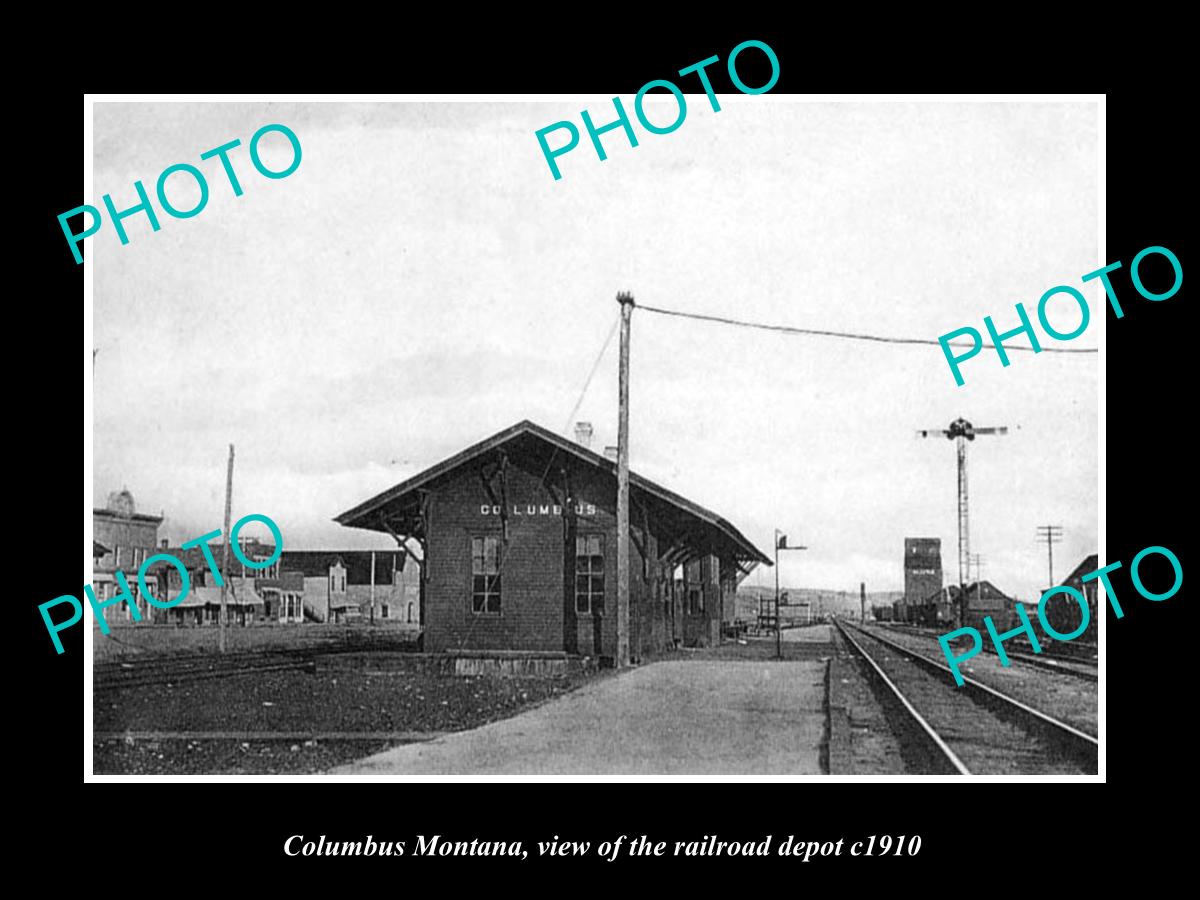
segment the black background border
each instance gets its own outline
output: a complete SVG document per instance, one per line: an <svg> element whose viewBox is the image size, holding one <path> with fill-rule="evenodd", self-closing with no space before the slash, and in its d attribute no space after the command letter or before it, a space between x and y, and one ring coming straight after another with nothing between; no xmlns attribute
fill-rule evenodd
<svg viewBox="0 0 1200 900"><path fill-rule="evenodd" d="M1061 859L1095 860L1116 829L1126 850L1154 820L1145 807L1188 768L1175 736L1187 718L1185 654L1165 636L1187 635L1185 591L1155 604L1136 596L1128 579L1128 561L1148 544L1170 547L1190 572L1183 520L1190 439L1170 426L1188 418L1186 288L1161 304L1141 300L1128 281L1128 261L1147 245L1169 246L1188 270L1182 214L1186 144L1174 136L1184 100L1159 84L1154 90L1109 90L1107 108L1107 260L1125 263L1113 277L1127 315L1107 314L1107 527L1107 560L1126 563L1113 580L1127 615L1107 618L1107 785L814 783L792 784L549 784L223 785L216 789L164 783L82 785L82 627L63 634L67 653L56 657L35 607L46 599L79 590L79 545L65 539L80 508L79 463L73 440L81 431L73 355L81 350L63 312L82 302L82 268L75 265L54 217L81 203L81 92L65 84L27 101L27 117L39 130L16 240L34 259L18 308L27 344L10 335L21 369L12 384L11 434L32 435L18 456L32 464L21 530L32 537L12 603L21 608L23 661L12 675L22 715L16 743L37 787L21 812L45 849L82 836L127 851L121 863L144 876L192 868L193 850L224 831L245 856L228 864L243 884L266 878L341 880L382 865L398 887L413 878L462 879L548 878L551 883L572 882L580 866L617 874L685 874L704 883L719 871L752 888L764 874L811 879L823 872L890 879L900 872L941 882L952 873L1002 880L1023 859L1048 854ZM813 62L813 36L782 29L747 29L729 37L701 28L687 37L583 41L573 33L568 47L468 47L460 41L406 44L394 57L355 61L335 87L307 53L290 73L259 78L244 66L214 78L214 68L143 87L157 91L246 91L248 84L276 91L342 90L633 94L645 82L732 47L749 36L769 42L782 62L776 93L864 91L1104 91L1116 79L1077 68L1046 79L976 66L889 79L863 70L853 55L834 68ZM761 840L765 834L823 840L920 833L925 845L917 858L853 861L846 857L807 863L786 859L536 860L431 858L396 860L285 859L281 845L293 833L342 839L406 840L435 833L452 838L605 840L621 834L674 842L716 833L724 840ZM1115 818L1136 801L1142 824ZM716 65L711 71L718 94L732 90ZM760 84L747 54L746 82ZM163 852L136 852L158 840Z"/></svg>

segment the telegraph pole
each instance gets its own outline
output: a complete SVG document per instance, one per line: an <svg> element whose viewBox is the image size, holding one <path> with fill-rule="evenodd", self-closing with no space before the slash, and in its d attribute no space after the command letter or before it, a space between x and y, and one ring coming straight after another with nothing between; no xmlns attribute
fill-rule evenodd
<svg viewBox="0 0 1200 900"><path fill-rule="evenodd" d="M617 635L616 663L617 667L628 667L630 659L629 634L629 371L631 315L636 302L630 292L618 292L617 297L621 310L619 380L618 458L617 463L617 601L616 627Z"/></svg>
<svg viewBox="0 0 1200 900"><path fill-rule="evenodd" d="M1063 534L1063 530L1062 526L1052 525L1037 526L1037 540L1046 542L1048 554L1048 574L1049 576L1048 587L1053 587L1055 583L1053 573L1053 544L1061 542Z"/></svg>
<svg viewBox="0 0 1200 900"><path fill-rule="evenodd" d="M224 534L225 538L222 545L221 583L219 625L219 652L224 654L227 648L226 625L226 605L228 570L230 543L231 498L234 461L234 444L229 444L229 450L224 515Z"/></svg>
<svg viewBox="0 0 1200 900"><path fill-rule="evenodd" d="M980 554L970 554L970 564L974 565L975 569L975 579L977 583L982 580L982 566L984 563L984 557ZM968 580L970 580L970 570L968 566Z"/></svg>

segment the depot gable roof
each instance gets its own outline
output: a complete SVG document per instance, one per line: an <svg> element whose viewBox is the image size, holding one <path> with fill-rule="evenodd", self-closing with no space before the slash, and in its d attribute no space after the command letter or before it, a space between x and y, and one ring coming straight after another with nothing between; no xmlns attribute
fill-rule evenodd
<svg viewBox="0 0 1200 900"><path fill-rule="evenodd" d="M617 463L530 421L524 420L476 444L333 518L338 524L378 531L388 531L380 516L385 510L413 497L419 489L432 485L474 460L494 450L522 439L533 439L550 446L553 450L616 479ZM728 542L739 558L747 562L771 565L771 560L757 548L731 524L716 514L635 473L630 472L631 494L653 499L664 504Z"/></svg>

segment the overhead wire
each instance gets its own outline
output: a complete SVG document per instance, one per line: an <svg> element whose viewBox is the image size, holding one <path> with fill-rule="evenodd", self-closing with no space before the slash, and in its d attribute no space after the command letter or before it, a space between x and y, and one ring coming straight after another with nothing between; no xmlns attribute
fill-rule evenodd
<svg viewBox="0 0 1200 900"><path fill-rule="evenodd" d="M940 346L940 341L927 339L894 337L848 332L752 322L726 317L672 310L639 304L635 307L639 310L667 316L685 318L782 333L830 337L883 343L929 345ZM1098 348L1068 348L1042 347L1040 352L1079 353L1097 353ZM1031 346L1002 345L1005 351L1015 350L1035 352ZM946 346L963 347L976 345L963 342L949 341ZM981 348L997 349L995 345L984 343Z"/></svg>
<svg viewBox="0 0 1200 900"><path fill-rule="evenodd" d="M563 430L566 431L570 426L583 401L592 381L615 334L621 318L617 316L613 323L601 349L596 358L576 402L569 415Z"/></svg>

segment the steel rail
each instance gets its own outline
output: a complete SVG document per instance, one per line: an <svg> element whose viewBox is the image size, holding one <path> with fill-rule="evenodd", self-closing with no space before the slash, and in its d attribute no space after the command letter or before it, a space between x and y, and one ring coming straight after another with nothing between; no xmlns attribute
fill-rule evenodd
<svg viewBox="0 0 1200 900"><path fill-rule="evenodd" d="M1035 667L1091 681L1098 681L1098 669L1090 671L1073 666L1095 666L1095 664L1081 658L1058 654L1043 650L1039 656L1021 651L1006 651L1009 659ZM936 638L938 633L928 629L916 627L905 627L901 632L923 637ZM998 656L995 649L985 644L982 650L992 656Z"/></svg>
<svg viewBox="0 0 1200 900"><path fill-rule="evenodd" d="M839 620L835 619L835 623L841 633L874 670L878 678L888 687L895 697L919 726L929 740L959 774L968 775L972 774L941 737L915 708L873 658L849 633Z"/></svg>
<svg viewBox="0 0 1200 900"><path fill-rule="evenodd" d="M147 672L129 672L125 677L98 677L93 679L93 690L104 691L169 683L181 683L259 673L299 670L312 674L316 673L316 660L309 659L284 662L271 662L263 664L206 668L192 667L176 669L163 667Z"/></svg>
<svg viewBox="0 0 1200 900"><path fill-rule="evenodd" d="M1097 738L1053 717L966 675L962 675L964 682L962 689L977 694L981 694L1000 703L1004 707L1018 710L1024 716L1032 718L1056 736L1078 749L1098 754L1099 743ZM856 626L852 626L872 639L899 652L915 662L941 675L953 677L948 666L876 634Z"/></svg>

